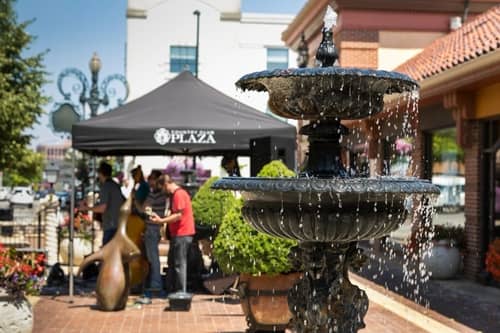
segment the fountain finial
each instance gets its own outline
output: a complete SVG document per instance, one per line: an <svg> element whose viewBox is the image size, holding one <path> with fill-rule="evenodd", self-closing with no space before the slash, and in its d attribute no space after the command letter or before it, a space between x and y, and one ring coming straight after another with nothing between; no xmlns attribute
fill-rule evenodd
<svg viewBox="0 0 500 333"><path fill-rule="evenodd" d="M327 8L324 19L324 27L331 30L336 26L337 20L337 13L330 7L332 6L327 6Z"/></svg>
<svg viewBox="0 0 500 333"><path fill-rule="evenodd" d="M332 30L336 25L337 19L337 15L333 9L328 5L324 20L324 26L322 31L323 37L316 54L316 58L318 63L320 67L328 67L333 66L338 57L333 40L333 34Z"/></svg>

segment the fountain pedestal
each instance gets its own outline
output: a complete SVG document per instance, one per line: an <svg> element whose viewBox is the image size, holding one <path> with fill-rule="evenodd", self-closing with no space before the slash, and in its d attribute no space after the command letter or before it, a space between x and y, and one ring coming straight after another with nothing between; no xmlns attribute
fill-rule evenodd
<svg viewBox="0 0 500 333"><path fill-rule="evenodd" d="M363 319L368 309L368 299L365 293L356 286L351 284L348 277L348 269L351 265L358 269L362 264L365 258L358 250L355 242L342 244L336 243L322 243L306 242L300 244L298 255L303 265L303 278L289 291L289 307L293 315L292 324L296 331L306 333L355 332L365 326Z"/></svg>

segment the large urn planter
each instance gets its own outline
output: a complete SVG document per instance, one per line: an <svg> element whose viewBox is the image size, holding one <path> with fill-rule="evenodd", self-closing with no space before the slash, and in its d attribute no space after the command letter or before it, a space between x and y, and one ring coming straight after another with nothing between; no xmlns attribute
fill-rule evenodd
<svg viewBox="0 0 500 333"><path fill-rule="evenodd" d="M29 302L25 297L15 297L8 294L2 289L0 289L0 332L19 333L27 333L32 332L33 322L33 316L31 304Z"/></svg>
<svg viewBox="0 0 500 333"><path fill-rule="evenodd" d="M84 258L86 256L92 253L92 241L86 238L74 237L73 242L73 255L74 253L73 262L74 265L80 265ZM59 247L59 262L66 264L69 264L69 239L65 238L60 241Z"/></svg>
<svg viewBox="0 0 500 333"><path fill-rule="evenodd" d="M288 304L288 291L299 281L301 273L292 273L290 274L268 275L254 276L247 274L241 274L239 284L239 293L241 305L249 327L249 332L264 331L276 332L283 331L287 328L292 316Z"/></svg>
<svg viewBox="0 0 500 333"><path fill-rule="evenodd" d="M459 249L451 244L450 240L441 240L437 241L433 241L433 245L430 251L424 255L422 260L430 274L431 278L436 279L452 279L456 277L461 268L461 255Z"/></svg>

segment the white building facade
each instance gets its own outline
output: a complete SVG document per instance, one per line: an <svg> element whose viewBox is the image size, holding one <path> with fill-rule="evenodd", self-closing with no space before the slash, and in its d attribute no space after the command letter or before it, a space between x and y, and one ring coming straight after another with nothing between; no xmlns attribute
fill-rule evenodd
<svg viewBox="0 0 500 333"><path fill-rule="evenodd" d="M136 99L163 84L185 69L196 73L196 53L197 17L194 12L199 10L199 34L198 77L216 89L244 103L265 112L267 108L267 93L239 93L234 84L243 74L268 69L296 67L296 54L287 48L281 40L281 34L292 20L294 15L241 13L241 0L128 0L127 17L126 76L130 86L130 100ZM146 172L153 168L165 167L165 159L138 157L134 163L143 165ZM205 159L210 165L213 175L218 175L218 160Z"/></svg>

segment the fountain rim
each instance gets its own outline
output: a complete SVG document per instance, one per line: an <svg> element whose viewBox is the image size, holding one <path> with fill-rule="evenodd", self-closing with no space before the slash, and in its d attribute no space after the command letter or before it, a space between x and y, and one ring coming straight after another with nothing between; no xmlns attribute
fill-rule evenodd
<svg viewBox="0 0 500 333"><path fill-rule="evenodd" d="M277 192L286 193L290 192L305 193L321 193L358 194L374 193L385 194L440 194L439 188L428 180L411 177L397 177L382 176L373 178L278 178L244 177L225 177L216 181L211 188L218 190L233 190L245 192Z"/></svg>
<svg viewBox="0 0 500 333"><path fill-rule="evenodd" d="M405 82L406 86L411 86L413 89L404 89L399 92L415 90L419 88L419 83L407 75L394 71L390 71L370 69L364 69L352 67L346 67L332 66L330 67L300 68L279 69L259 71L247 74L241 77L235 84L238 88L245 90L267 91L267 88L263 85L256 86L253 81L261 79L286 78L291 77L325 77L346 76L369 77L381 79L385 79Z"/></svg>

